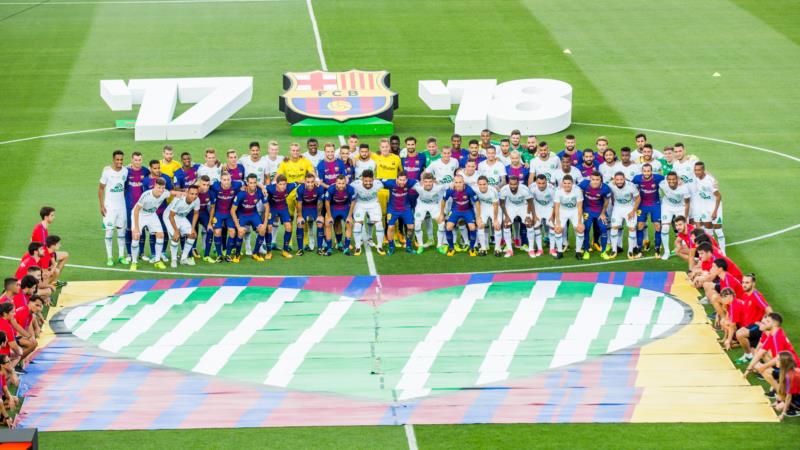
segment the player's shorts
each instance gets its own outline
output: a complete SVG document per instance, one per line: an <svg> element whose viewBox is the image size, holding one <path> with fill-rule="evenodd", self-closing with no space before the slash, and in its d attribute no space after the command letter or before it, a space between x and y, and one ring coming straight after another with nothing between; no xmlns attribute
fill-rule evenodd
<svg viewBox="0 0 800 450"><path fill-rule="evenodd" d="M348 207L341 209L337 209L331 208L331 217L334 223L337 219L343 220L341 221L346 221L348 218L350 210L349 205Z"/></svg>
<svg viewBox="0 0 800 450"><path fill-rule="evenodd" d="M317 208L302 208L301 210L302 218L303 220L307 222L307 223L316 221L319 216Z"/></svg>
<svg viewBox="0 0 800 450"><path fill-rule="evenodd" d="M547 226L552 226L552 219L551 219L553 212L553 207L544 207L539 205L534 202L534 209L536 216L539 220L539 222L547 223Z"/></svg>
<svg viewBox="0 0 800 450"><path fill-rule="evenodd" d="M632 207L624 207L617 205L615 209L612 211L611 216L610 222L611 226L616 228L621 227L624 222L629 229L635 227L637 223L637 218L635 214L632 218L627 217L632 212Z"/></svg>
<svg viewBox="0 0 800 450"><path fill-rule="evenodd" d="M647 222L649 217L650 222L656 222L660 220L661 216L661 205L641 206L641 204L637 213L637 222Z"/></svg>
<svg viewBox="0 0 800 450"><path fill-rule="evenodd" d="M506 204L506 211L508 215L509 219L512 223L518 218L522 222L524 223L526 219L530 217L527 210L527 206L522 207L516 206L510 204Z"/></svg>
<svg viewBox="0 0 800 450"><path fill-rule="evenodd" d="M462 219L466 224L475 223L475 215L473 210L461 211L451 210L447 215L446 222L456 224Z"/></svg>
<svg viewBox="0 0 800 450"><path fill-rule="evenodd" d="M138 230L141 234L146 227L150 233L159 233L164 231L161 222L158 217L155 213L151 214L143 214L139 213L139 225Z"/></svg>
<svg viewBox="0 0 800 450"><path fill-rule="evenodd" d="M480 217L481 221L485 226L489 223L494 221L494 209L491 204L489 205L485 205L481 202Z"/></svg>
<svg viewBox="0 0 800 450"><path fill-rule="evenodd" d="M246 228L250 225L254 230L263 224L262 217L258 214L247 214L245 215L241 215L237 218L239 218L239 223L241 227Z"/></svg>
<svg viewBox="0 0 800 450"><path fill-rule="evenodd" d="M394 226L399 219L402 219L405 225L410 225L414 223L414 220L412 212L410 209L403 211L387 211L387 226Z"/></svg>
<svg viewBox="0 0 800 450"><path fill-rule="evenodd" d="M176 215L174 218L177 228L178 236L188 235L192 233L191 223L189 221L186 217ZM176 231L173 227L168 217L164 218L165 226L167 232L169 237L174 236Z"/></svg>
<svg viewBox="0 0 800 450"><path fill-rule="evenodd" d="M559 220L562 227L566 228L568 223L572 224L573 227L583 222L579 218L577 209L573 210L568 210L560 209L559 214Z"/></svg>
<svg viewBox="0 0 800 450"><path fill-rule="evenodd" d="M382 217L382 211L379 203L374 201L365 203L357 201L353 211L353 219L357 222L364 222L367 217L369 218L369 222L374 223L380 222Z"/></svg>
<svg viewBox="0 0 800 450"><path fill-rule="evenodd" d="M120 208L118 207L116 208L106 208L106 214L103 218L103 225L104 229L116 228L121 229L126 228L127 224L127 212L124 207Z"/></svg>
<svg viewBox="0 0 800 450"><path fill-rule="evenodd" d="M436 221L440 213L440 205L437 203L428 203L418 202L416 207L414 211L415 227L420 228L424 220L429 214L432 221Z"/></svg>
<svg viewBox="0 0 800 450"><path fill-rule="evenodd" d="M758 324L754 323L747 327L749 333L748 338L751 347L755 348L758 344L762 335L762 331L760 329Z"/></svg>
<svg viewBox="0 0 800 450"><path fill-rule="evenodd" d="M235 227L233 220L230 214L223 214L215 213L213 220L213 226L214 230L218 230L224 227L231 229Z"/></svg>
<svg viewBox="0 0 800 450"><path fill-rule="evenodd" d="M273 225L278 225L286 223L291 223L292 219L288 208L286 209L275 209L271 210L271 220L270 220Z"/></svg>
<svg viewBox="0 0 800 450"><path fill-rule="evenodd" d="M723 206L720 202L716 219L713 221L711 217L714 209L715 202L700 201L693 207L692 214L692 219L696 222L700 222L705 223L710 222L715 225L721 225L723 220Z"/></svg>
<svg viewBox="0 0 800 450"><path fill-rule="evenodd" d="M662 207L661 214L661 221L662 225L667 225L671 224L675 217L683 216L685 211L683 208L679 209L675 208L668 208Z"/></svg>

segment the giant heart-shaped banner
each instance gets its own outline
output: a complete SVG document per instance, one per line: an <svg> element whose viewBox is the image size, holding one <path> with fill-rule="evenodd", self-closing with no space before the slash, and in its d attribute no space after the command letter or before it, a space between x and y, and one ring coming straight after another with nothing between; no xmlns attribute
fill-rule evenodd
<svg viewBox="0 0 800 450"><path fill-rule="evenodd" d="M63 327L79 339L122 357L224 378L294 390L335 393L382 401L406 400L484 385L500 385L507 380L531 376L546 370L582 362L614 352L630 351L652 340L669 335L690 320L691 310L682 302L664 293L618 284L541 280L476 283L440 288L378 304L351 296L290 287L231 286L192 287L130 292L63 311Z"/></svg>

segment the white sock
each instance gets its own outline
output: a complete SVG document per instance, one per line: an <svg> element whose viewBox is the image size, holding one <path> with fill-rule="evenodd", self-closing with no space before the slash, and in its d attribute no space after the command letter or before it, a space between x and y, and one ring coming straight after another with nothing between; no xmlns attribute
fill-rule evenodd
<svg viewBox="0 0 800 450"><path fill-rule="evenodd" d="M582 252L583 250L584 237L584 233L578 233L576 230L576 247L575 245L576 252Z"/></svg>
<svg viewBox="0 0 800 450"><path fill-rule="evenodd" d="M556 245L555 246L557 251L562 253L564 249L563 244L563 234L560 233L555 235L555 239L554 240Z"/></svg>
<svg viewBox="0 0 800 450"><path fill-rule="evenodd" d="M441 247L444 245L445 239L445 225L443 222L442 224L438 224L437 233L437 247Z"/></svg>
<svg viewBox="0 0 800 450"><path fill-rule="evenodd" d="M117 242L119 257L124 257L125 255L126 250L125 241L125 234L124 230L118 229L117 232Z"/></svg>
<svg viewBox="0 0 800 450"><path fill-rule="evenodd" d="M479 228L477 231L477 236L482 250L486 250L488 249L486 232L484 228Z"/></svg>
<svg viewBox="0 0 800 450"><path fill-rule="evenodd" d="M565 227L562 233L562 245L559 249L559 251L564 251L565 247L568 243L569 239L568 237L567 228Z"/></svg>
<svg viewBox="0 0 800 450"><path fill-rule="evenodd" d="M619 233L619 229L613 228L612 228L610 232L609 240L610 242L610 246L612 250L612 253L616 253L618 247Z"/></svg>
<svg viewBox="0 0 800 450"><path fill-rule="evenodd" d="M661 230L662 241L662 245L664 250L664 254L670 254L670 246L669 242L670 234L670 225L662 223Z"/></svg>
<svg viewBox="0 0 800 450"><path fill-rule="evenodd" d="M509 227L507 228L503 228L503 237L505 241L506 247L506 249L511 249L513 246L513 241L511 240L512 234L512 229L513 228Z"/></svg>
<svg viewBox="0 0 800 450"><path fill-rule="evenodd" d="M434 234L433 226L433 222L432 218L428 218L427 217L426 222L427 234L432 241Z"/></svg>
<svg viewBox="0 0 800 450"><path fill-rule="evenodd" d="M182 254L182 260L187 259L188 259L195 241L195 239L186 239Z"/></svg>
<svg viewBox="0 0 800 450"><path fill-rule="evenodd" d="M503 232L502 228L499 230L494 231L495 250L501 250L501 244L502 240Z"/></svg>
<svg viewBox="0 0 800 450"><path fill-rule="evenodd" d="M535 236L536 234L535 229L532 227L528 227L526 231L527 231L527 235L529 251L534 249Z"/></svg>
<svg viewBox="0 0 800 450"><path fill-rule="evenodd" d="M153 262L157 262L160 261L163 249L164 239L162 238L157 238L156 241L156 245L155 247L156 253L154 256L155 261Z"/></svg>
<svg viewBox="0 0 800 450"><path fill-rule="evenodd" d="M538 228L534 228L534 239L535 245L537 250L542 251L543 251L543 243L542 228L540 227L536 227ZM551 245L552 247L552 242Z"/></svg>
<svg viewBox="0 0 800 450"><path fill-rule="evenodd" d="M714 233L716 236L716 238L720 248L720 250L724 255L725 253L725 237L722 229L720 228L716 228L718 229L714 229Z"/></svg>
<svg viewBox="0 0 800 450"><path fill-rule="evenodd" d="M383 224L381 223L376 223L374 225L376 233L377 241L376 243L378 248L381 248L383 244L384 238L384 231Z"/></svg>
<svg viewBox="0 0 800 450"><path fill-rule="evenodd" d="M246 232L243 240L244 242L246 253L252 253L252 244L250 239L251 237L251 231L248 227L248 229Z"/></svg>
<svg viewBox="0 0 800 450"><path fill-rule="evenodd" d="M109 259L113 258L113 237L114 229L110 228L105 230L105 238L104 236L106 250L107 254L107 258Z"/></svg>
<svg viewBox="0 0 800 450"><path fill-rule="evenodd" d="M416 226L415 230L415 234L417 242L420 247L424 244L423 238L423 232L421 228Z"/></svg>
<svg viewBox="0 0 800 450"><path fill-rule="evenodd" d="M139 240L135 239L133 239L131 245L132 260L132 264L136 264L138 262L139 250Z"/></svg>
<svg viewBox="0 0 800 450"><path fill-rule="evenodd" d="M359 223L355 223L353 228L354 244L354 249L361 249L363 245L362 238L363 223Z"/></svg>
<svg viewBox="0 0 800 450"><path fill-rule="evenodd" d="M636 234L636 230L632 230L628 230L628 253L632 253L633 249L636 248L637 244Z"/></svg>
<svg viewBox="0 0 800 450"><path fill-rule="evenodd" d="M556 241L556 237L554 232L552 228L548 228L549 242L551 251L554 247L555 248Z"/></svg>
<svg viewBox="0 0 800 450"><path fill-rule="evenodd" d="M170 250L171 254L170 254L172 263L173 262L177 262L179 249L179 241L170 240Z"/></svg>

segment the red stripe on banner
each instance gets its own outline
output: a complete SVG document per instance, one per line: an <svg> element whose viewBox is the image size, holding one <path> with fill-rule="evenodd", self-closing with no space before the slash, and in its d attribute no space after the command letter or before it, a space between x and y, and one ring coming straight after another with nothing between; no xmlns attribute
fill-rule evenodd
<svg viewBox="0 0 800 450"><path fill-rule="evenodd" d="M672 285L674 284L675 278L675 272L669 272L667 278L667 280L664 287L663 292L668 293L670 293Z"/></svg>
<svg viewBox="0 0 800 450"><path fill-rule="evenodd" d="M308 113L315 114L319 114L320 109L319 100L319 99L315 97L311 97L306 99L306 110Z"/></svg>
<svg viewBox="0 0 800 450"><path fill-rule="evenodd" d="M496 409L492 417L492 422L497 423L523 423L532 422L539 414L542 407L550 400L552 387L547 385L550 373L545 373L526 379L506 383L510 389L508 394L503 401Z"/></svg>
<svg viewBox="0 0 800 450"><path fill-rule="evenodd" d="M117 417L117 418L107 429L146 429L157 428L156 419L173 404L178 388L184 381L187 376L177 371L154 369L148 373L145 380L139 387L137 391L130 394L137 400Z"/></svg>
<svg viewBox="0 0 800 450"><path fill-rule="evenodd" d="M338 75L339 83L339 88L343 90L347 90L348 89L345 75L344 74L340 74Z"/></svg>
<svg viewBox="0 0 800 450"><path fill-rule="evenodd" d="M223 286L226 279L224 278L208 278L204 279L200 282L199 287L208 287Z"/></svg>
<svg viewBox="0 0 800 450"><path fill-rule="evenodd" d="M260 392L250 388L219 379L213 379L204 391L204 399L201 404L196 405L192 413L184 419L179 428L209 428L209 418L213 417L214 427L234 428L245 413L251 409L261 398Z"/></svg>
<svg viewBox="0 0 800 450"><path fill-rule="evenodd" d="M120 295L126 292L135 282L135 280L130 280L120 289L114 294L116 295Z"/></svg>
<svg viewBox="0 0 800 450"><path fill-rule="evenodd" d="M365 75L362 71L360 74L359 72L360 86L361 89L365 89L366 87Z"/></svg>
<svg viewBox="0 0 800 450"><path fill-rule="evenodd" d="M270 278L263 277L259 278L253 278L249 281L248 286L269 287L279 287L284 280L284 277L276 277Z"/></svg>
<svg viewBox="0 0 800 450"><path fill-rule="evenodd" d="M126 370L130 364L126 361L109 359L104 362L102 367L96 372L91 375L91 379L83 389L74 395L82 401L73 403L69 412L62 415L50 428L67 431L79 429L81 424L85 418L93 414L95 410L107 403L111 395L117 394L114 392L108 392L106 388L113 387L116 381L117 376Z"/></svg>
<svg viewBox="0 0 800 450"><path fill-rule="evenodd" d="M174 286L178 280L167 279L163 279L156 282L151 289L152 290L164 290L172 288L178 286Z"/></svg>
<svg viewBox="0 0 800 450"><path fill-rule="evenodd" d="M301 424L312 424L318 426L356 425L369 423L378 424L386 409L385 405L373 402L362 401L335 396L289 391L278 408L272 410L272 411L261 425L270 427L281 426L295 426Z"/></svg>
<svg viewBox="0 0 800 450"><path fill-rule="evenodd" d="M625 286L626 285L634 287L640 287L644 278L644 272L629 272L625 282Z"/></svg>
<svg viewBox="0 0 800 450"><path fill-rule="evenodd" d="M511 273L495 274L493 281L496 282L503 282L526 281L535 281L538 277L538 273L527 273L521 272L519 273Z"/></svg>
<svg viewBox="0 0 800 450"><path fill-rule="evenodd" d="M370 73L369 76L369 81L370 89L375 89L375 74Z"/></svg>
<svg viewBox="0 0 800 450"><path fill-rule="evenodd" d="M597 273L587 272L576 272L574 273L562 273L562 281L590 282L597 282Z"/></svg>
<svg viewBox="0 0 800 450"><path fill-rule="evenodd" d="M408 418L408 423L417 424L425 423L446 424L459 424L463 422L463 418L472 407L480 395L481 389L469 389L463 390L455 394L430 397L423 398Z"/></svg>
<svg viewBox="0 0 800 450"><path fill-rule="evenodd" d="M354 72L350 72L350 88L348 89L356 89L356 83L355 74Z"/></svg>
<svg viewBox="0 0 800 450"><path fill-rule="evenodd" d="M304 290L312 291L316 291L334 294L337 295L342 295L353 280L353 277L346 276L340 277L336 276L330 277L326 277L310 277L303 287Z"/></svg>

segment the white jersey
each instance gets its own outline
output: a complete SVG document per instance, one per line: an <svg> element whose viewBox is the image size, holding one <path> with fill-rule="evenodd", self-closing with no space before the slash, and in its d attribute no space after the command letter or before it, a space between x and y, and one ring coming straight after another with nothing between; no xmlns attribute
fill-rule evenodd
<svg viewBox="0 0 800 450"><path fill-rule="evenodd" d="M311 162L313 167L316 168L319 162L323 159L324 155L324 152L318 150L316 154L311 156L310 152L307 151L301 155L307 159ZM338 160L339 157L338 152L335 156Z"/></svg>
<svg viewBox="0 0 800 450"><path fill-rule="evenodd" d="M438 184L448 184L452 183L456 171L459 167L459 162L452 158L451 157L448 163L444 163L442 159L437 160L433 162L427 167L426 171L432 174Z"/></svg>
<svg viewBox="0 0 800 450"><path fill-rule="evenodd" d="M546 160L542 160L538 155L529 162L531 173L535 176L541 174L545 175L550 183L554 183L554 178L558 172L562 172L560 158L551 152ZM580 174L577 168L572 168Z"/></svg>
<svg viewBox="0 0 800 450"><path fill-rule="evenodd" d="M620 171L621 164L617 161L614 161L614 163L610 164L604 161L599 167L598 171L601 173L603 182L609 184L612 180L615 174Z"/></svg>
<svg viewBox="0 0 800 450"><path fill-rule="evenodd" d="M261 157L256 161L253 161L249 155L246 155L239 159L239 163L245 168L245 177L254 174L258 177L258 182L262 184L265 182L265 177L268 173L269 165L267 158Z"/></svg>
<svg viewBox="0 0 800 450"><path fill-rule="evenodd" d="M200 205L200 201L197 197L192 203L188 204L184 197L177 197L171 202L165 211L164 217L169 217L169 213L170 211L174 212L176 216L181 217L186 217L190 212L195 211L199 211Z"/></svg>
<svg viewBox="0 0 800 450"><path fill-rule="evenodd" d="M128 174L128 170L125 166L118 171L113 170L110 166L106 166L103 170L99 182L105 186L104 191L104 206L108 209L114 209L125 210L124 184Z"/></svg>
<svg viewBox="0 0 800 450"><path fill-rule="evenodd" d="M714 193L718 191L718 183L715 177L710 174L711 173L706 172L704 178L701 179L696 177L694 179L695 186L692 196L692 200L698 202L715 203Z"/></svg>
<svg viewBox="0 0 800 450"><path fill-rule="evenodd" d="M631 160L638 163L641 163L642 154L640 152L637 147L637 149L634 149L631 153ZM663 154L660 150L653 149L652 154L653 159L658 159L663 158Z"/></svg>
<svg viewBox="0 0 800 450"><path fill-rule="evenodd" d="M496 156L497 160L501 162L504 166L510 165L511 164L510 151L508 155L503 155L502 152L498 152Z"/></svg>
<svg viewBox="0 0 800 450"><path fill-rule="evenodd" d="M417 205L434 205L439 206L449 185L445 184L435 184L431 190L425 190L421 183L417 183L411 188L418 193Z"/></svg>
<svg viewBox="0 0 800 450"><path fill-rule="evenodd" d="M477 171L478 175L486 176L488 179L488 184L492 187L496 188L500 186L506 176L505 165L496 159L493 164L489 164L486 160L480 163Z"/></svg>
<svg viewBox="0 0 800 450"><path fill-rule="evenodd" d="M583 201L583 191L577 186L573 186L570 192L566 192L563 188L558 188L554 197L554 203L559 203L561 211L568 210L577 212L578 203Z"/></svg>
<svg viewBox="0 0 800 450"><path fill-rule="evenodd" d="M691 193L687 185L683 184L679 184L674 190L670 188L666 180L662 180L659 185L659 187L662 192L662 201L663 207L670 210L683 212L685 209L685 200L691 198Z"/></svg>
<svg viewBox="0 0 800 450"><path fill-rule="evenodd" d="M267 169L266 167L265 172L269 177L272 183L274 184L278 169L280 165L284 160L284 156L280 155L276 155L275 161L268 157L262 158L266 160Z"/></svg>
<svg viewBox="0 0 800 450"><path fill-rule="evenodd" d="M552 213L554 204L555 190L553 187L548 184L544 190L540 190L537 185L532 185L529 189L536 214L541 219L549 219Z"/></svg>
<svg viewBox="0 0 800 450"><path fill-rule="evenodd" d="M367 204L371 203L378 204L378 192L385 187L380 180L374 180L371 188L369 190L363 186L363 183L361 179L354 181L351 185L355 192L355 199L358 204Z"/></svg>
<svg viewBox="0 0 800 450"><path fill-rule="evenodd" d="M471 175L467 175L465 170L461 170L460 173L464 180L465 184L473 188L473 190L477 190L477 184L480 174L476 171Z"/></svg>
<svg viewBox="0 0 800 450"><path fill-rule="evenodd" d="M520 184L516 192L511 191L510 184L502 187L499 194L499 199L505 201L506 207L507 208L511 207L517 209L527 208L528 201L531 197L531 194L527 186Z"/></svg>
<svg viewBox="0 0 800 450"><path fill-rule="evenodd" d="M675 171L678 176L683 184L687 185L691 193L694 189L694 165L697 161L693 159L688 159L688 158L682 162L675 160L673 162L673 171Z"/></svg>
<svg viewBox="0 0 800 450"><path fill-rule="evenodd" d="M499 195L497 190L490 188L485 192L481 192L480 189L474 189L476 196L480 202L482 212L486 207L491 212L492 204L497 203L499 199Z"/></svg>
<svg viewBox="0 0 800 450"><path fill-rule="evenodd" d="M646 162L646 164L650 164L652 168L652 172L655 174L659 174L661 173L662 165L660 161L655 159L654 160L645 162L640 159L638 163L641 168Z"/></svg>
<svg viewBox="0 0 800 450"><path fill-rule="evenodd" d="M160 197L155 197L152 190L145 191L141 196L137 204L141 207L140 212L142 214L155 214L157 210L161 205L171 194L165 189ZM198 203L199 206L199 200Z"/></svg>
<svg viewBox="0 0 800 450"><path fill-rule="evenodd" d="M221 167L218 165L213 167L209 167L204 164L200 165L197 171L197 176L198 180L204 175L209 177L212 184L220 180L221 176Z"/></svg>
<svg viewBox="0 0 800 450"><path fill-rule="evenodd" d="M573 178L574 185L578 184L584 179L579 169L573 166L571 166L569 173L566 173L560 168L554 173L550 183L555 187L560 186L564 176L569 175Z"/></svg>
<svg viewBox="0 0 800 450"><path fill-rule="evenodd" d="M636 185L631 182L626 180L623 186L620 188L613 182L608 184L611 191L615 206L614 211L621 210L630 211L634 206L636 198L639 197L639 191Z"/></svg>
<svg viewBox="0 0 800 450"><path fill-rule="evenodd" d="M627 181L632 181L633 177L642 173L640 165L632 162L626 166L621 162L614 167L618 167L619 171L623 172L624 176Z"/></svg>
<svg viewBox="0 0 800 450"><path fill-rule="evenodd" d="M361 178L362 174L365 170L372 170L374 175L377 166L375 160L370 158L370 159L365 161L359 158L354 160L354 176L357 180Z"/></svg>

